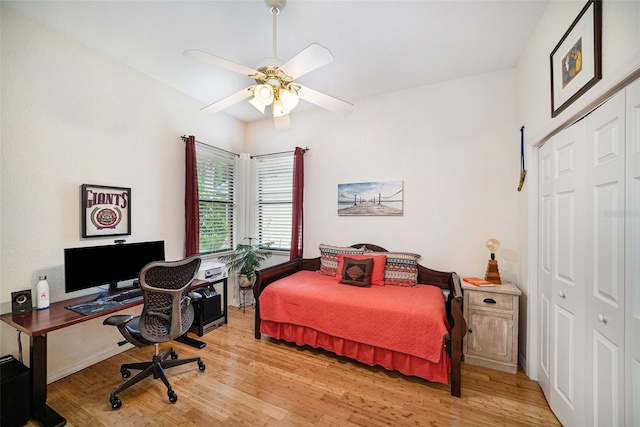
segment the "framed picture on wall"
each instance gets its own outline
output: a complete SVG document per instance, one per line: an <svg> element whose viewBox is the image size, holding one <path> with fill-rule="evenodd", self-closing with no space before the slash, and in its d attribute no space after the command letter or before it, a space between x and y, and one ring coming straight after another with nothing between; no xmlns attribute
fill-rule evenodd
<svg viewBox="0 0 640 427"><path fill-rule="evenodd" d="M371 182L338 184L338 216L398 216L403 215L404 191L403 181L381 182Z"/></svg>
<svg viewBox="0 0 640 427"><path fill-rule="evenodd" d="M131 188L115 187L86 184L81 185L81 198L82 234L82 238L93 237L99 237L131 235Z"/></svg>
<svg viewBox="0 0 640 427"><path fill-rule="evenodd" d="M551 116L555 117L559 114L593 86L602 78L602 45L601 41L602 35L602 0L589 0L585 6L563 36L550 55L551 75Z"/></svg>

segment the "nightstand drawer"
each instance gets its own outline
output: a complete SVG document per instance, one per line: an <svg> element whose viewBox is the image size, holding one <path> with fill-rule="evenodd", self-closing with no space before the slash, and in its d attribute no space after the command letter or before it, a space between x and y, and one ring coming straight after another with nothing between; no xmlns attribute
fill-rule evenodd
<svg viewBox="0 0 640 427"><path fill-rule="evenodd" d="M470 306L489 308L508 311L512 311L514 307L514 303L517 299L512 295L480 291L469 292L468 299Z"/></svg>

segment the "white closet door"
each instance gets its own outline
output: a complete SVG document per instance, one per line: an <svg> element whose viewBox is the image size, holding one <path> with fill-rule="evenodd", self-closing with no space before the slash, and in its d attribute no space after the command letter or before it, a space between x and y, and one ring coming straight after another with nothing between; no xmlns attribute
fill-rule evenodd
<svg viewBox="0 0 640 427"><path fill-rule="evenodd" d="M552 139L553 185L551 205L552 224L551 257L552 286L551 295L552 354L551 371L551 395L550 404L559 420L565 425L582 425L584 421L584 413L582 409L584 400L584 360L583 356L584 340L584 291L585 282L584 249L585 244L584 233L584 139L585 131L583 122L579 122L561 132Z"/></svg>
<svg viewBox="0 0 640 427"><path fill-rule="evenodd" d="M553 143L549 141L539 149L539 234L539 240L538 244L539 250L539 314L539 352L538 381L548 401L550 401L551 344L551 307L552 277L551 268L552 254L551 250L552 234L552 200L553 182L552 177L553 173L552 148Z"/></svg>
<svg viewBox="0 0 640 427"><path fill-rule="evenodd" d="M587 286L586 291L586 376L586 420L588 425L599 426L620 426L624 420L624 344L625 200L625 91L622 90L585 118L587 163L586 184L587 203L586 216L586 233L588 240L586 247Z"/></svg>
<svg viewBox="0 0 640 427"><path fill-rule="evenodd" d="M626 346L625 365L625 380L626 384L625 395L626 420L625 425L634 426L640 426L640 80L627 87L626 94L627 129L626 138L626 198L627 202L625 211L626 231L626 275L625 342Z"/></svg>

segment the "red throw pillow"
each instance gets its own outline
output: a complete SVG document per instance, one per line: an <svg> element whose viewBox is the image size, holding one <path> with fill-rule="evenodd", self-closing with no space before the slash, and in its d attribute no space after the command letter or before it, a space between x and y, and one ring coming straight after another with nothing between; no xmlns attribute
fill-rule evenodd
<svg viewBox="0 0 640 427"><path fill-rule="evenodd" d="M384 286L385 282L385 273L386 255L377 255L369 254L365 255L345 254L338 254L338 264L335 279L339 281L342 280L342 271L344 264L344 257L346 256L350 258L359 260L368 259L373 259L373 265L370 282L372 286Z"/></svg>

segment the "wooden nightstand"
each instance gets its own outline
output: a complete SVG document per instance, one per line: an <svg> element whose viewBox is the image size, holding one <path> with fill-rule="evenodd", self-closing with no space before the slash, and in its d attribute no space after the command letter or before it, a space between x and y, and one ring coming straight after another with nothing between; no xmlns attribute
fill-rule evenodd
<svg viewBox="0 0 640 427"><path fill-rule="evenodd" d="M519 298L521 291L511 283L505 283L491 287L479 287L462 281L462 285L464 297L464 316L467 322L468 330L463 342L464 362L516 374L518 365L518 332L519 310Z"/></svg>

